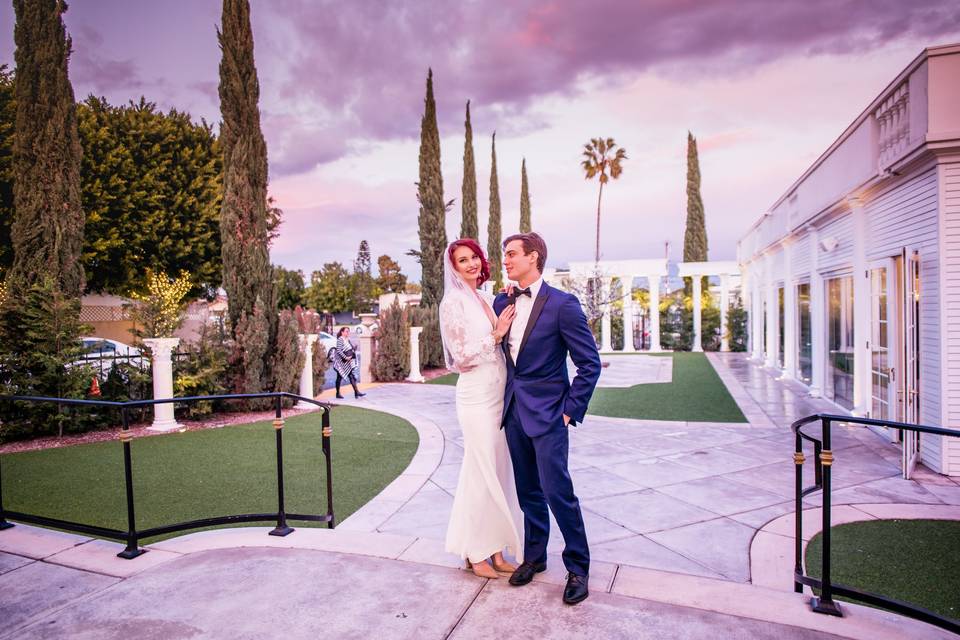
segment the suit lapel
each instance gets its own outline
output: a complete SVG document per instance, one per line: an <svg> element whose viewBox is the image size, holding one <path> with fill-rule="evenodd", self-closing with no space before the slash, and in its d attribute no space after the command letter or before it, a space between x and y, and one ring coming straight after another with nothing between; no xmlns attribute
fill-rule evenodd
<svg viewBox="0 0 960 640"><path fill-rule="evenodd" d="M539 317L545 304L549 294L549 287L546 282L543 282L537 297L533 304L521 341L518 351L518 360L520 356L531 332Z"/></svg>

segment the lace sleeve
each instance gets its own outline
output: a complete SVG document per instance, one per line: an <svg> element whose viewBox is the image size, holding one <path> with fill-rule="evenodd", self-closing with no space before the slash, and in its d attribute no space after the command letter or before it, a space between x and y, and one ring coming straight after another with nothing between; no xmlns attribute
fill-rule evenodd
<svg viewBox="0 0 960 640"><path fill-rule="evenodd" d="M468 331L469 321L466 308L462 301L454 299L447 299L441 304L440 311L441 334L445 349L449 352L457 371L465 371L483 362L496 360L497 355L497 347L491 331L481 335L473 335Z"/></svg>

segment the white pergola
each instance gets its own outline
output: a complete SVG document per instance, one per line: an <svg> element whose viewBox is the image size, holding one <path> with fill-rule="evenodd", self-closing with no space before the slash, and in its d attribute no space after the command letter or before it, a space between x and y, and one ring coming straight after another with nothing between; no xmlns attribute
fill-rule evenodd
<svg viewBox="0 0 960 640"><path fill-rule="evenodd" d="M623 352L636 352L633 343L633 283L635 278L647 278L649 291L650 345L649 352L662 352L660 340L659 319L660 286L661 278L668 275L666 259L648 259L646 260L635 260L588 262L570 262L569 267L569 275L572 279L585 281L600 275L604 294L603 299L609 299L613 278L619 278L622 284L624 331L624 339ZM612 352L610 304L604 305L601 323L601 352Z"/></svg>
<svg viewBox="0 0 960 640"><path fill-rule="evenodd" d="M701 276L719 276L721 294L720 305L721 351L729 351L729 342L727 336L727 326L726 311L729 307L730 275L740 275L740 267L736 261L711 261L709 262L686 262L678 264L678 276L683 277L691 277L693 288L693 340L692 351L698 352L702 351L702 331L701 327L702 307L702 291Z"/></svg>

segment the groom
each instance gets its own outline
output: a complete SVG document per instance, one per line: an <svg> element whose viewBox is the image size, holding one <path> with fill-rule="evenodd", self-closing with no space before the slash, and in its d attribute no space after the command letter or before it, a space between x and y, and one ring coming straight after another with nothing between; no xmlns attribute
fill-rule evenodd
<svg viewBox="0 0 960 640"><path fill-rule="evenodd" d="M521 586L530 582L535 574L546 570L547 548L550 527L548 508L552 511L566 543L562 556L569 575L562 599L566 604L576 604L588 596L589 553L583 518L568 470L568 428L582 421L601 370L599 355L578 299L543 282L541 275L547 258L547 248L542 238L534 232L509 236L504 242L504 263L508 278L520 285L509 295L501 293L493 302L497 315L510 304L515 304L516 315L506 338L502 343L508 365L502 421L511 455L520 506L524 514L524 561L510 577L510 585ZM572 384L568 380L566 360L568 351L578 369Z"/></svg>

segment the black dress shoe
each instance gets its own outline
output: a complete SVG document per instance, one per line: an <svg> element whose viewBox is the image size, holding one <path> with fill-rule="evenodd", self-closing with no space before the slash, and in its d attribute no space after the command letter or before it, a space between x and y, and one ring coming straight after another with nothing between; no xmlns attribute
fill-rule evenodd
<svg viewBox="0 0 960 640"><path fill-rule="evenodd" d="M361 392L359 392L355 394L355 398L358 399L366 396L366 394Z"/></svg>
<svg viewBox="0 0 960 640"><path fill-rule="evenodd" d="M338 399L344 399L344 396L340 394L337 394L336 397Z"/></svg>
<svg viewBox="0 0 960 640"><path fill-rule="evenodd" d="M509 579L509 583L514 586L520 586L525 585L532 581L535 574L546 570L546 563L534 563L525 561L515 570Z"/></svg>
<svg viewBox="0 0 960 640"><path fill-rule="evenodd" d="M575 575L569 572L566 586L563 593L563 602L567 604L576 604L586 599L589 595L588 588L588 577Z"/></svg>

